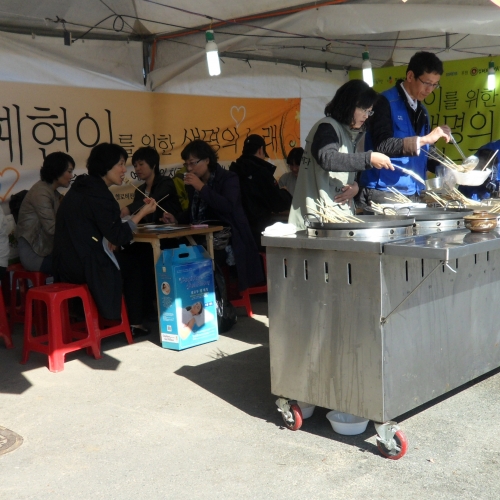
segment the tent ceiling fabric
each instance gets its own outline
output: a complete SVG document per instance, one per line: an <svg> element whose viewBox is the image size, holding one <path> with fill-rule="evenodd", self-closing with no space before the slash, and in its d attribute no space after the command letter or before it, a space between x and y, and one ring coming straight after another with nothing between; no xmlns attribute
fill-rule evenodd
<svg viewBox="0 0 500 500"><path fill-rule="evenodd" d="M339 0L314 4L289 0L230 2L226 0L25 0L0 0L0 30L62 37L64 30L72 32L75 43L81 43L79 38L90 29L85 38L101 37L118 40L130 39L151 42L155 39L154 68L149 77L148 88L153 89L196 64L204 60L205 30L213 19L216 40L221 54L251 62L252 58L295 62L299 71L307 70L307 64L326 64L342 68L360 68L361 52L367 48L374 68L393 61L395 65L405 64L416 50L431 50L445 60L500 54L500 9L489 0L407 0L406 4L399 0ZM219 20L237 19L250 18L240 22L220 24Z"/></svg>
<svg viewBox="0 0 500 500"><path fill-rule="evenodd" d="M292 0L273 0L270 5L269 0L253 0L249 2L228 2L224 0L199 0L188 2L181 0L35 0L0 0L0 26L6 28L48 31L63 31L62 24L47 22L46 18L54 20L58 17L67 21L66 28L70 31L85 31L85 27L95 26L112 14L121 15L129 26L125 25L123 32L113 32L113 16L94 30L94 34L103 34L119 36L135 34L133 30L134 19L139 18L150 34L170 33L209 24L210 19L237 19L243 17L258 15L264 12L279 10L305 4ZM201 15L188 14L180 9L194 12Z"/></svg>

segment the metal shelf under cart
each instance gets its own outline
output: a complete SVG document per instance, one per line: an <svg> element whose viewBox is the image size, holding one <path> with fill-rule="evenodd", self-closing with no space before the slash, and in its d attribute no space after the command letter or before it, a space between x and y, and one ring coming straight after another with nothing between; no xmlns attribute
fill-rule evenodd
<svg viewBox="0 0 500 500"><path fill-rule="evenodd" d="M464 229L452 231L424 234L408 237L381 236L354 238L329 236L312 238L302 231L295 237L263 237L262 242L267 247L271 377L271 392L279 397L279 407L288 428L296 429L297 400L373 420L377 431L377 443L381 454L396 460L406 453L406 438L393 419L500 366L500 352L493 300L500 294L500 232L494 231L486 234L472 233Z"/></svg>

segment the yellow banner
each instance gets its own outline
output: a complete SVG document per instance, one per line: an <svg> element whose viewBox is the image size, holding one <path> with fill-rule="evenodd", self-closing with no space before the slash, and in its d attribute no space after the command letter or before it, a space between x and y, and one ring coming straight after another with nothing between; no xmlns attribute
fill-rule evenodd
<svg viewBox="0 0 500 500"><path fill-rule="evenodd" d="M30 187L37 181L44 156L55 151L68 152L76 161L76 174L86 173L85 164L91 148L101 142L114 142L124 147L130 155L139 147L152 146L160 153L162 171L169 171L169 166L181 163L180 152L186 144L195 139L205 140L215 148L222 163L227 164L240 156L245 138L253 132L264 137L271 160L277 164L285 158L290 149L300 144L300 99L269 99L210 97L107 90L17 83L0 82L0 201L7 201L11 194ZM128 187L126 196L116 196L123 203L132 196ZM134 173L130 167L132 179Z"/></svg>
<svg viewBox="0 0 500 500"><path fill-rule="evenodd" d="M443 124L449 125L455 139L466 156L475 153L480 147L489 142L500 138L500 121L499 102L500 75L499 71L500 57L492 57L443 62L444 72L440 81L440 87L430 94L424 102L430 115L431 123L431 128ZM374 69L374 89L380 92L393 86L398 79L405 79L407 65L395 67L379 68ZM440 140L436 145L449 157L461 164L461 158L455 147ZM487 90L488 62L494 61L497 81L495 90ZM361 70L350 71L350 79L362 78Z"/></svg>

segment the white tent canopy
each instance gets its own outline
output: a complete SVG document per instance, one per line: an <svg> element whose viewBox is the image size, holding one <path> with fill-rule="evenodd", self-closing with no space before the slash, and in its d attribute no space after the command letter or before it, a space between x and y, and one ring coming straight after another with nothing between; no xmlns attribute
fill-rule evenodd
<svg viewBox="0 0 500 500"><path fill-rule="evenodd" d="M56 36L62 47L64 30L72 33L74 48L94 38L145 42L147 48L145 69L154 68L149 78L148 88L152 90L204 60L205 30L212 24L223 60L235 57L250 62L256 59L295 64L299 71L312 66L325 66L329 68L360 68L361 52L368 48L374 68L386 63L405 64L416 50L426 49L438 53L443 60L464 58L499 53L500 9L489 0L382 0L338 0L299 4L292 0L229 2L218 0L199 0L192 2L177 0L14 0L2 0L0 4L0 29L21 33ZM154 42L154 67L150 49Z"/></svg>
<svg viewBox="0 0 500 500"><path fill-rule="evenodd" d="M214 0L82 0L0 0L0 61L2 69L0 80L177 93L250 97L302 97L301 118L302 137L340 84L346 80L347 70L361 67L361 52L368 49L373 66L406 64L416 50L428 50L447 60L500 54L500 9L489 0L381 0L338 0L306 4L291 0L232 2ZM222 61L222 76L215 78L208 77L205 60L205 31L212 25ZM64 31L71 32L73 42L67 47L63 41Z"/></svg>

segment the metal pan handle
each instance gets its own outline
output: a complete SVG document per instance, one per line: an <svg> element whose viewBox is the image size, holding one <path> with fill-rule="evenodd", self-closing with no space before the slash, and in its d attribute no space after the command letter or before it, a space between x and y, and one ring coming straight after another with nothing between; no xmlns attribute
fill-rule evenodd
<svg viewBox="0 0 500 500"><path fill-rule="evenodd" d="M445 203L444 210L446 210L450 208L453 208L454 205L457 205L459 209L465 209L465 207L464 203L460 200L451 200Z"/></svg>
<svg viewBox="0 0 500 500"><path fill-rule="evenodd" d="M397 209L392 209L395 210L398 215L402 215L407 217L409 216L411 211L411 207L401 207ZM407 210L406 214L402 213L403 210ZM385 211L387 207L385 208L384 209L384 213L385 215Z"/></svg>
<svg viewBox="0 0 500 500"><path fill-rule="evenodd" d="M314 214L306 213L303 217L304 223L306 227L310 227L311 226L311 222L309 219L309 217L314 217L322 226L323 224L323 223L318 216Z"/></svg>

